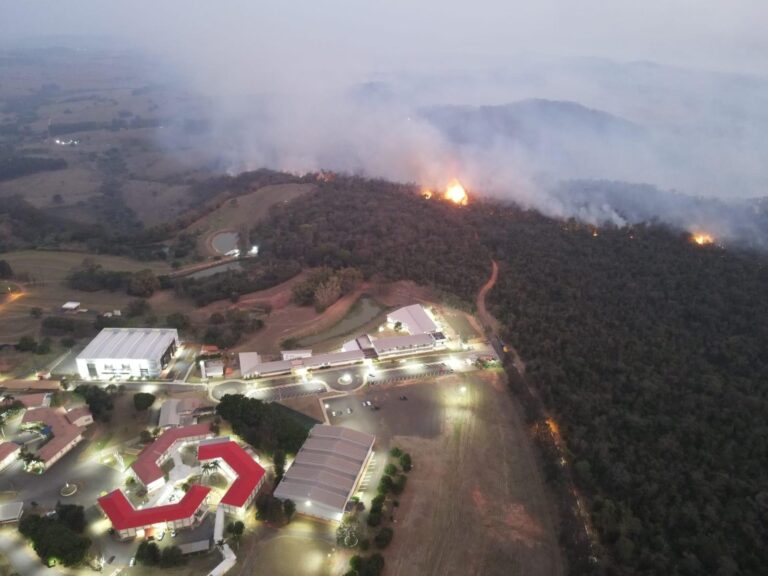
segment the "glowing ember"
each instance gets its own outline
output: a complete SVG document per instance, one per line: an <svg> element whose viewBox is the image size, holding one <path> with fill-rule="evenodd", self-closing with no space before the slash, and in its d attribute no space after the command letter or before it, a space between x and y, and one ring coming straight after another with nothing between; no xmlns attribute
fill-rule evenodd
<svg viewBox="0 0 768 576"><path fill-rule="evenodd" d="M453 180L448 186L443 197L447 200L459 205L467 205L468 201L468 196L465 189L458 180Z"/></svg>
<svg viewBox="0 0 768 576"><path fill-rule="evenodd" d="M431 190L427 189L422 192L422 197L426 199L431 199L433 195L433 193Z"/></svg>
<svg viewBox="0 0 768 576"><path fill-rule="evenodd" d="M692 238L695 243L700 246L712 244L714 243L714 239L711 235L703 233L694 234Z"/></svg>

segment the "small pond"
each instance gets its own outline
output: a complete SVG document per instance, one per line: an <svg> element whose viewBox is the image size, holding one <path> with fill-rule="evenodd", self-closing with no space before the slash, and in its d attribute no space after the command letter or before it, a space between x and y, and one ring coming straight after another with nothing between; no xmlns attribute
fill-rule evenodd
<svg viewBox="0 0 768 576"><path fill-rule="evenodd" d="M238 233L234 232L218 232L211 240L211 245L215 251L221 254L226 254L229 252L238 248Z"/></svg>

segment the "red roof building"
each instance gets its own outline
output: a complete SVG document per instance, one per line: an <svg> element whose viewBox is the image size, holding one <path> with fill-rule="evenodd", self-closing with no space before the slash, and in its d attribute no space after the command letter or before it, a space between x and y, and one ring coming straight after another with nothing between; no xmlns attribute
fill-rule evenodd
<svg viewBox="0 0 768 576"><path fill-rule="evenodd" d="M238 444L229 440L214 440L198 444L198 458L201 462L214 459L221 459L227 472L236 478L220 502L227 512L237 514L243 512L253 500L255 496L263 485L266 477L265 471L256 460Z"/></svg>
<svg viewBox="0 0 768 576"><path fill-rule="evenodd" d="M189 426L167 429L153 443L145 447L132 465L133 472L139 481L150 491L162 486L165 482L164 473L160 466L169 456L168 452L178 442L191 442L213 437L209 424L198 424Z"/></svg>
<svg viewBox="0 0 768 576"><path fill-rule="evenodd" d="M37 425L47 428L53 436L37 451L37 455L42 461L43 470L47 470L80 442L83 438L82 434L83 428L70 422L63 408L42 407L26 411L22 419L22 426Z"/></svg>
<svg viewBox="0 0 768 576"><path fill-rule="evenodd" d="M122 491L118 489L98 499L99 504L122 539L136 536L138 531L164 524L171 529L190 527L195 523L196 516L204 503L210 491L209 487L198 485L192 485L182 499L175 503L143 509L136 510L125 496Z"/></svg>

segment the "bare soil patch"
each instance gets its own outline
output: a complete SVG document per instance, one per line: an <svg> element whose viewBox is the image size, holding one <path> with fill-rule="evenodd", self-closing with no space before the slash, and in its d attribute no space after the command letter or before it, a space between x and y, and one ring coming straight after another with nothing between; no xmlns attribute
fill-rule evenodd
<svg viewBox="0 0 768 576"><path fill-rule="evenodd" d="M503 375L486 373L482 378L472 378L465 398L446 396L442 434L435 438L396 435L393 442L412 454L415 466L397 512L393 546L386 552L387 574L433 576L499 575L554 576L564 572L556 534L555 513L545 489L522 417L507 391L496 380Z"/></svg>

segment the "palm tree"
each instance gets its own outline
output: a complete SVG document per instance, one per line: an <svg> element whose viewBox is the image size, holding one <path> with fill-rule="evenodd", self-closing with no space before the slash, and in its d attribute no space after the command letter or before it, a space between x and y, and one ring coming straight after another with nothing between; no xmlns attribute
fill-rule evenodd
<svg viewBox="0 0 768 576"><path fill-rule="evenodd" d="M212 475L214 471L220 470L220 465L217 459L212 461L209 461L203 464L202 467L203 477Z"/></svg>

